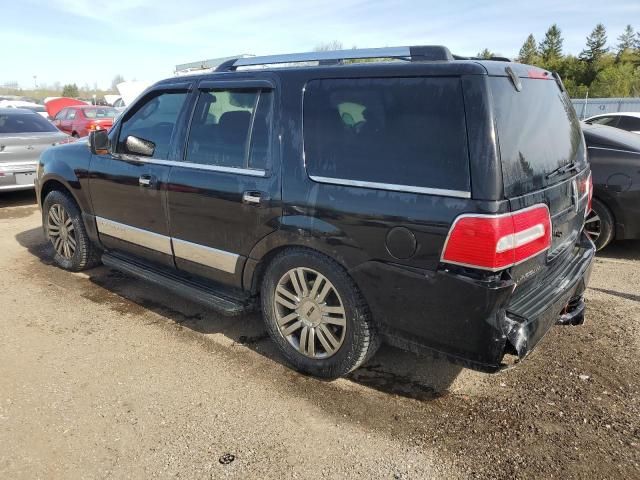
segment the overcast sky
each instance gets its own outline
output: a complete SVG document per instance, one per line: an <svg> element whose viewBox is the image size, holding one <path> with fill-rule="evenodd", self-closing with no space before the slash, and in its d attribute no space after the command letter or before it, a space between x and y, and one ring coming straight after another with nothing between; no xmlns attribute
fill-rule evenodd
<svg viewBox="0 0 640 480"><path fill-rule="evenodd" d="M556 0L518 1L336 0L312 1L277 0L220 2L197 0L0 0L0 82L17 81L23 87L33 87L35 74L39 83L70 82L108 87L114 74L121 74L127 79L154 81L171 75L176 64L243 53L262 54L308 51L320 43L338 39L346 47L375 47L426 44L444 44L457 54L473 55L485 47L506 56L515 56L528 34L533 33L539 42L550 24L557 23L563 31L565 53L578 54L583 47L586 36L599 21L606 25L611 46L627 23L637 22L634 28L640 29L640 0Z"/></svg>

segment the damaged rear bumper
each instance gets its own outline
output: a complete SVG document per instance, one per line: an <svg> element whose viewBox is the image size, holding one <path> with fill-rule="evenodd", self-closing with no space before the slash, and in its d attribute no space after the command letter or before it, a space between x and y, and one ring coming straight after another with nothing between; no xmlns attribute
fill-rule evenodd
<svg viewBox="0 0 640 480"><path fill-rule="evenodd" d="M533 289L521 295L515 294L507 306L504 321L504 332L511 348L507 348L508 352L515 353L521 359L527 355L554 324L575 325L583 323L585 304L583 295L590 277L595 248L589 239L585 235L573 255Z"/></svg>

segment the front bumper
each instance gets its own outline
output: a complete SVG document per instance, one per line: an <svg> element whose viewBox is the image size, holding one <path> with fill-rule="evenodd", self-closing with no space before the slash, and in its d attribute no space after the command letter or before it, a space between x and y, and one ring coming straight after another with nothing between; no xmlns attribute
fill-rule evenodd
<svg viewBox="0 0 640 480"><path fill-rule="evenodd" d="M360 287L371 308L375 320L386 340L395 346L420 353L424 351L436 352L468 367L485 371L494 371L500 368L504 353L511 352L523 359L566 311L569 304L580 299L588 282L595 249L589 239L583 234L572 252L548 271L544 277L531 280L526 287L516 288L515 282L508 278L486 282L445 270L425 271L379 262L367 262L350 272Z"/></svg>

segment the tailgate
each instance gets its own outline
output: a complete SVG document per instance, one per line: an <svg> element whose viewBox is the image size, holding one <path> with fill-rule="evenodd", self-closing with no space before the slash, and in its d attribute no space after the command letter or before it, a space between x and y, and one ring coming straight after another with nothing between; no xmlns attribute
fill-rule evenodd
<svg viewBox="0 0 640 480"><path fill-rule="evenodd" d="M521 86L518 90L509 76L489 78L495 109L495 126L499 145L505 198L509 201L511 210L515 211L540 204L547 205L551 216L552 232L552 245L545 255L540 255L514 267L513 274L519 289L521 284L534 278L543 278L553 271L552 264L573 249L583 227L587 202L587 184L589 171L586 159L586 147L581 129L569 98L552 75L542 76L535 72L534 78L520 77Z"/></svg>

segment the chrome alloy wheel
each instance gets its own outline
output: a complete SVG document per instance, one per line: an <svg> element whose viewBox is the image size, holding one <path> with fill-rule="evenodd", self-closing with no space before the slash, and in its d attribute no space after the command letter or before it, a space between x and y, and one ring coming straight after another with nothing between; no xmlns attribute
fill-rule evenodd
<svg viewBox="0 0 640 480"><path fill-rule="evenodd" d="M584 230L589 236L594 243L601 234L601 220L599 216L593 209L588 215L585 222Z"/></svg>
<svg viewBox="0 0 640 480"><path fill-rule="evenodd" d="M48 235L57 253L67 259L71 259L76 250L77 243L74 226L70 217L62 205L58 204L53 204L49 210L47 220L47 229Z"/></svg>
<svg viewBox="0 0 640 480"><path fill-rule="evenodd" d="M336 289L328 279L313 269L299 267L290 270L282 276L277 285L274 295L274 307L279 330L282 336L297 350L302 354L313 359L321 359L330 357L336 353L344 341L346 330L346 313L341 299Z"/></svg>

